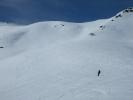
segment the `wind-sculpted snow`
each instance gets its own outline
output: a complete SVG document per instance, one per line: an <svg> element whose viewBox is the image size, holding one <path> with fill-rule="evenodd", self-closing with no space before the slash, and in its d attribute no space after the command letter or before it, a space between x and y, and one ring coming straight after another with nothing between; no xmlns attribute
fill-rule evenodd
<svg viewBox="0 0 133 100"><path fill-rule="evenodd" d="M93 22L79 23L74 23L54 21L45 22L41 22L29 25L24 26L11 24L0 23L0 100L133 100L133 47L133 15L132 8L129 8L119 13L113 17L108 19L98 20Z"/></svg>

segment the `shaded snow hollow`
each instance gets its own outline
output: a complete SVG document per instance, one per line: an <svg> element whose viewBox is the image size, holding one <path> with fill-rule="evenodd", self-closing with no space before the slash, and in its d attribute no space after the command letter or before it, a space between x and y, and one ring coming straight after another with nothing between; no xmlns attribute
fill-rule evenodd
<svg viewBox="0 0 133 100"><path fill-rule="evenodd" d="M133 100L133 16L132 7L119 13L115 16L109 19L98 20L93 22L81 23L72 23L55 21L45 22L41 22L25 26L9 24L0 23L0 100ZM99 77L97 75L99 70L101 70L101 73Z"/></svg>

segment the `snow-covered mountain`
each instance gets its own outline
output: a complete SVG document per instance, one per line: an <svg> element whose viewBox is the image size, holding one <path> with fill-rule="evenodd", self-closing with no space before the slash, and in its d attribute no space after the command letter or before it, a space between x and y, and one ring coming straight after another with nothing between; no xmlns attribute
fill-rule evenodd
<svg viewBox="0 0 133 100"><path fill-rule="evenodd" d="M119 13L113 17L108 19L104 19L91 22L81 23L73 23L56 21L42 22L37 23L29 25L18 25L12 24L0 23L0 100L133 100L133 8L129 8ZM98 70L102 71L99 76L98 78Z"/></svg>

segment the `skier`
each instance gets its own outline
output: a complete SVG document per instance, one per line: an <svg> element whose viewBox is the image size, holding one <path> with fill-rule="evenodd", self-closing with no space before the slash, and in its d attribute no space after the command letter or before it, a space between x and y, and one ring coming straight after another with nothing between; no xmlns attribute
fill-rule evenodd
<svg viewBox="0 0 133 100"><path fill-rule="evenodd" d="M101 70L98 70L98 78L100 76L101 72Z"/></svg>

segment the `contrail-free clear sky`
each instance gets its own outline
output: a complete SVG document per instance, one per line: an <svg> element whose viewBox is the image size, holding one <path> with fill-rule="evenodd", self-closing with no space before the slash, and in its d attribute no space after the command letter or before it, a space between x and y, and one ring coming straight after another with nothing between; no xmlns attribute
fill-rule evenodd
<svg viewBox="0 0 133 100"><path fill-rule="evenodd" d="M111 17L118 12L128 7L132 7L133 5L133 0L0 0L0 21L3 22L12 22L22 24L28 24L40 21L44 21L51 20L51 21L58 20L63 21L80 22L89 21L98 19Z"/></svg>

